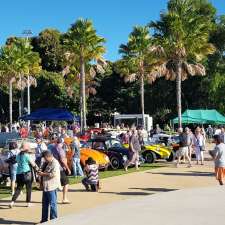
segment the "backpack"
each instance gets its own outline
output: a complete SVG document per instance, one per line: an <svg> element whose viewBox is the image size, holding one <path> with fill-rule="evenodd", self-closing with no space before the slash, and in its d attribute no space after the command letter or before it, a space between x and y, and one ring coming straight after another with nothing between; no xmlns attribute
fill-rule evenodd
<svg viewBox="0 0 225 225"><path fill-rule="evenodd" d="M6 163L11 164L16 164L17 163L16 159L16 155L11 154L11 156L7 159L5 161Z"/></svg>

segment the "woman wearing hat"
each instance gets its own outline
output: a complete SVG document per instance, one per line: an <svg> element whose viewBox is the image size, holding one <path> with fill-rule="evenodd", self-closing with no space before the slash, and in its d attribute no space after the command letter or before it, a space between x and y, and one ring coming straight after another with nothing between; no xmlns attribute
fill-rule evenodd
<svg viewBox="0 0 225 225"><path fill-rule="evenodd" d="M32 178L32 173L30 165L37 170L38 170L38 168L34 161L31 158L28 152L29 152L30 148L29 143L23 143L21 147L20 153L16 156L17 165L17 172L16 177L17 187L15 192L12 198L12 200L10 204L10 208L12 208L14 204L21 192L25 184L26 190L26 197L27 207L31 206L31 201L32 183L33 179Z"/></svg>

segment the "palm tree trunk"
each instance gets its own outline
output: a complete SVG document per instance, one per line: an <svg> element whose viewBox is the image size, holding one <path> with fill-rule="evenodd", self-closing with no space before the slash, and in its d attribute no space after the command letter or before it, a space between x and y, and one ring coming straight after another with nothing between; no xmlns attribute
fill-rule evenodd
<svg viewBox="0 0 225 225"><path fill-rule="evenodd" d="M30 107L30 77L28 74L27 79L27 102L28 114L30 114L30 110L31 112ZM28 122L28 131L30 128L30 119Z"/></svg>
<svg viewBox="0 0 225 225"><path fill-rule="evenodd" d="M13 120L12 115L12 79L10 79L9 84L9 112L10 116L9 114L10 122L10 128L9 128L11 132L12 130L12 124Z"/></svg>
<svg viewBox="0 0 225 225"><path fill-rule="evenodd" d="M20 92L21 96L21 115L23 115L24 111L24 91L22 87L22 76L20 73L20 79L21 85L20 83L21 87L21 94Z"/></svg>
<svg viewBox="0 0 225 225"><path fill-rule="evenodd" d="M182 110L181 95L181 75L182 77L181 71L182 67L181 69L181 63L179 63L178 66L176 81L176 89L177 105L178 121L178 128L182 128L182 118L181 114Z"/></svg>
<svg viewBox="0 0 225 225"><path fill-rule="evenodd" d="M141 100L141 106L142 120L142 125L145 130L145 117L144 102L144 80L143 76L141 76L140 85Z"/></svg>
<svg viewBox="0 0 225 225"><path fill-rule="evenodd" d="M84 132L87 126L86 121L86 101L85 84L85 63L83 57L81 57L80 60L80 70L81 82L80 86L81 94L81 117L82 115L81 121L82 119L81 126L82 124L81 129L82 133Z"/></svg>

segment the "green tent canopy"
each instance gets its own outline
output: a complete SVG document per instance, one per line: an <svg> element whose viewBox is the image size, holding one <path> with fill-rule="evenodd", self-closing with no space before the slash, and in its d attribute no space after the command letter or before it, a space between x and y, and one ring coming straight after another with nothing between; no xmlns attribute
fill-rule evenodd
<svg viewBox="0 0 225 225"><path fill-rule="evenodd" d="M182 115L182 123L187 124L193 123L198 124L225 124L225 117L214 109L208 110L198 109L200 110L186 110ZM173 124L177 124L178 122L178 117L177 117L172 120Z"/></svg>

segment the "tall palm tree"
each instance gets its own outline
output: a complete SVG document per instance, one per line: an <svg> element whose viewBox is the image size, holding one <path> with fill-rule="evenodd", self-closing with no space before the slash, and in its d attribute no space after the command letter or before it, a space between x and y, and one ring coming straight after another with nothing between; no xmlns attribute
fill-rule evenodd
<svg viewBox="0 0 225 225"><path fill-rule="evenodd" d="M116 62L116 69L124 78L125 82L129 82L138 81L140 84L141 106L142 120L142 124L145 128L145 122L144 113L145 115L144 106L144 83L146 79L150 83L154 82L158 76L158 73L155 72L157 67L160 63L160 47L155 46L149 32L149 28L146 26L135 26L132 32L130 33L128 43L121 45L119 51L122 55L122 59Z"/></svg>
<svg viewBox="0 0 225 225"><path fill-rule="evenodd" d="M155 41L164 49L164 59L159 69L158 73L163 76L168 80L176 80L177 109L178 115L178 126L182 128L182 121L181 114L182 110L181 97L181 82L188 78L189 75L193 76L196 75L204 76L206 74L204 66L200 63L208 54L212 54L215 50L214 46L208 42L209 38L209 34L213 27L212 18L202 14L201 11L204 7L203 3L208 1L188 0L170 0L168 4L168 12L161 13L159 21L150 23L150 25L154 30Z"/></svg>
<svg viewBox="0 0 225 225"><path fill-rule="evenodd" d="M31 47L22 39L14 39L14 41L2 47L0 53L0 66L1 68L0 73L2 84L9 87L9 98L10 126L11 128L13 115L12 114L12 104L13 100L12 96L13 82L18 89L23 89L27 86L28 80L27 82L26 76L30 75L30 74L34 75L40 72L41 67L39 65L40 59L37 53L33 52ZM35 84L35 80L32 76L29 79L29 84Z"/></svg>
<svg viewBox="0 0 225 225"><path fill-rule="evenodd" d="M17 62L18 58L16 46L14 45L12 46L3 46L0 51L0 68L1 85L7 87L8 87L9 93L9 110L10 128L11 131L13 119L12 109L13 99L12 97L13 93L12 94L13 88L13 84L18 76L17 69Z"/></svg>
<svg viewBox="0 0 225 225"><path fill-rule="evenodd" d="M86 95L85 91L86 87L85 80L86 68L88 64L95 60L97 61L102 59L102 55L105 51L105 47L103 45L105 39L101 37L96 34L96 30L94 29L92 21L85 19L78 19L75 23L71 25L64 38L64 42L70 55L72 54L74 56L77 67L79 72L80 78L80 100L81 122L81 128L82 132L87 128L86 119Z"/></svg>
<svg viewBox="0 0 225 225"><path fill-rule="evenodd" d="M28 113L30 113L30 86L32 85L36 86L36 81L35 77L39 74L42 68L40 67L41 60L38 53L33 51L32 48L33 48L30 43L28 39L22 38L18 39L17 39L13 42L17 47L17 53L19 57L18 61L17 62L17 71L20 75L20 79L18 83L17 84L18 89L23 90L27 87L27 101Z"/></svg>

